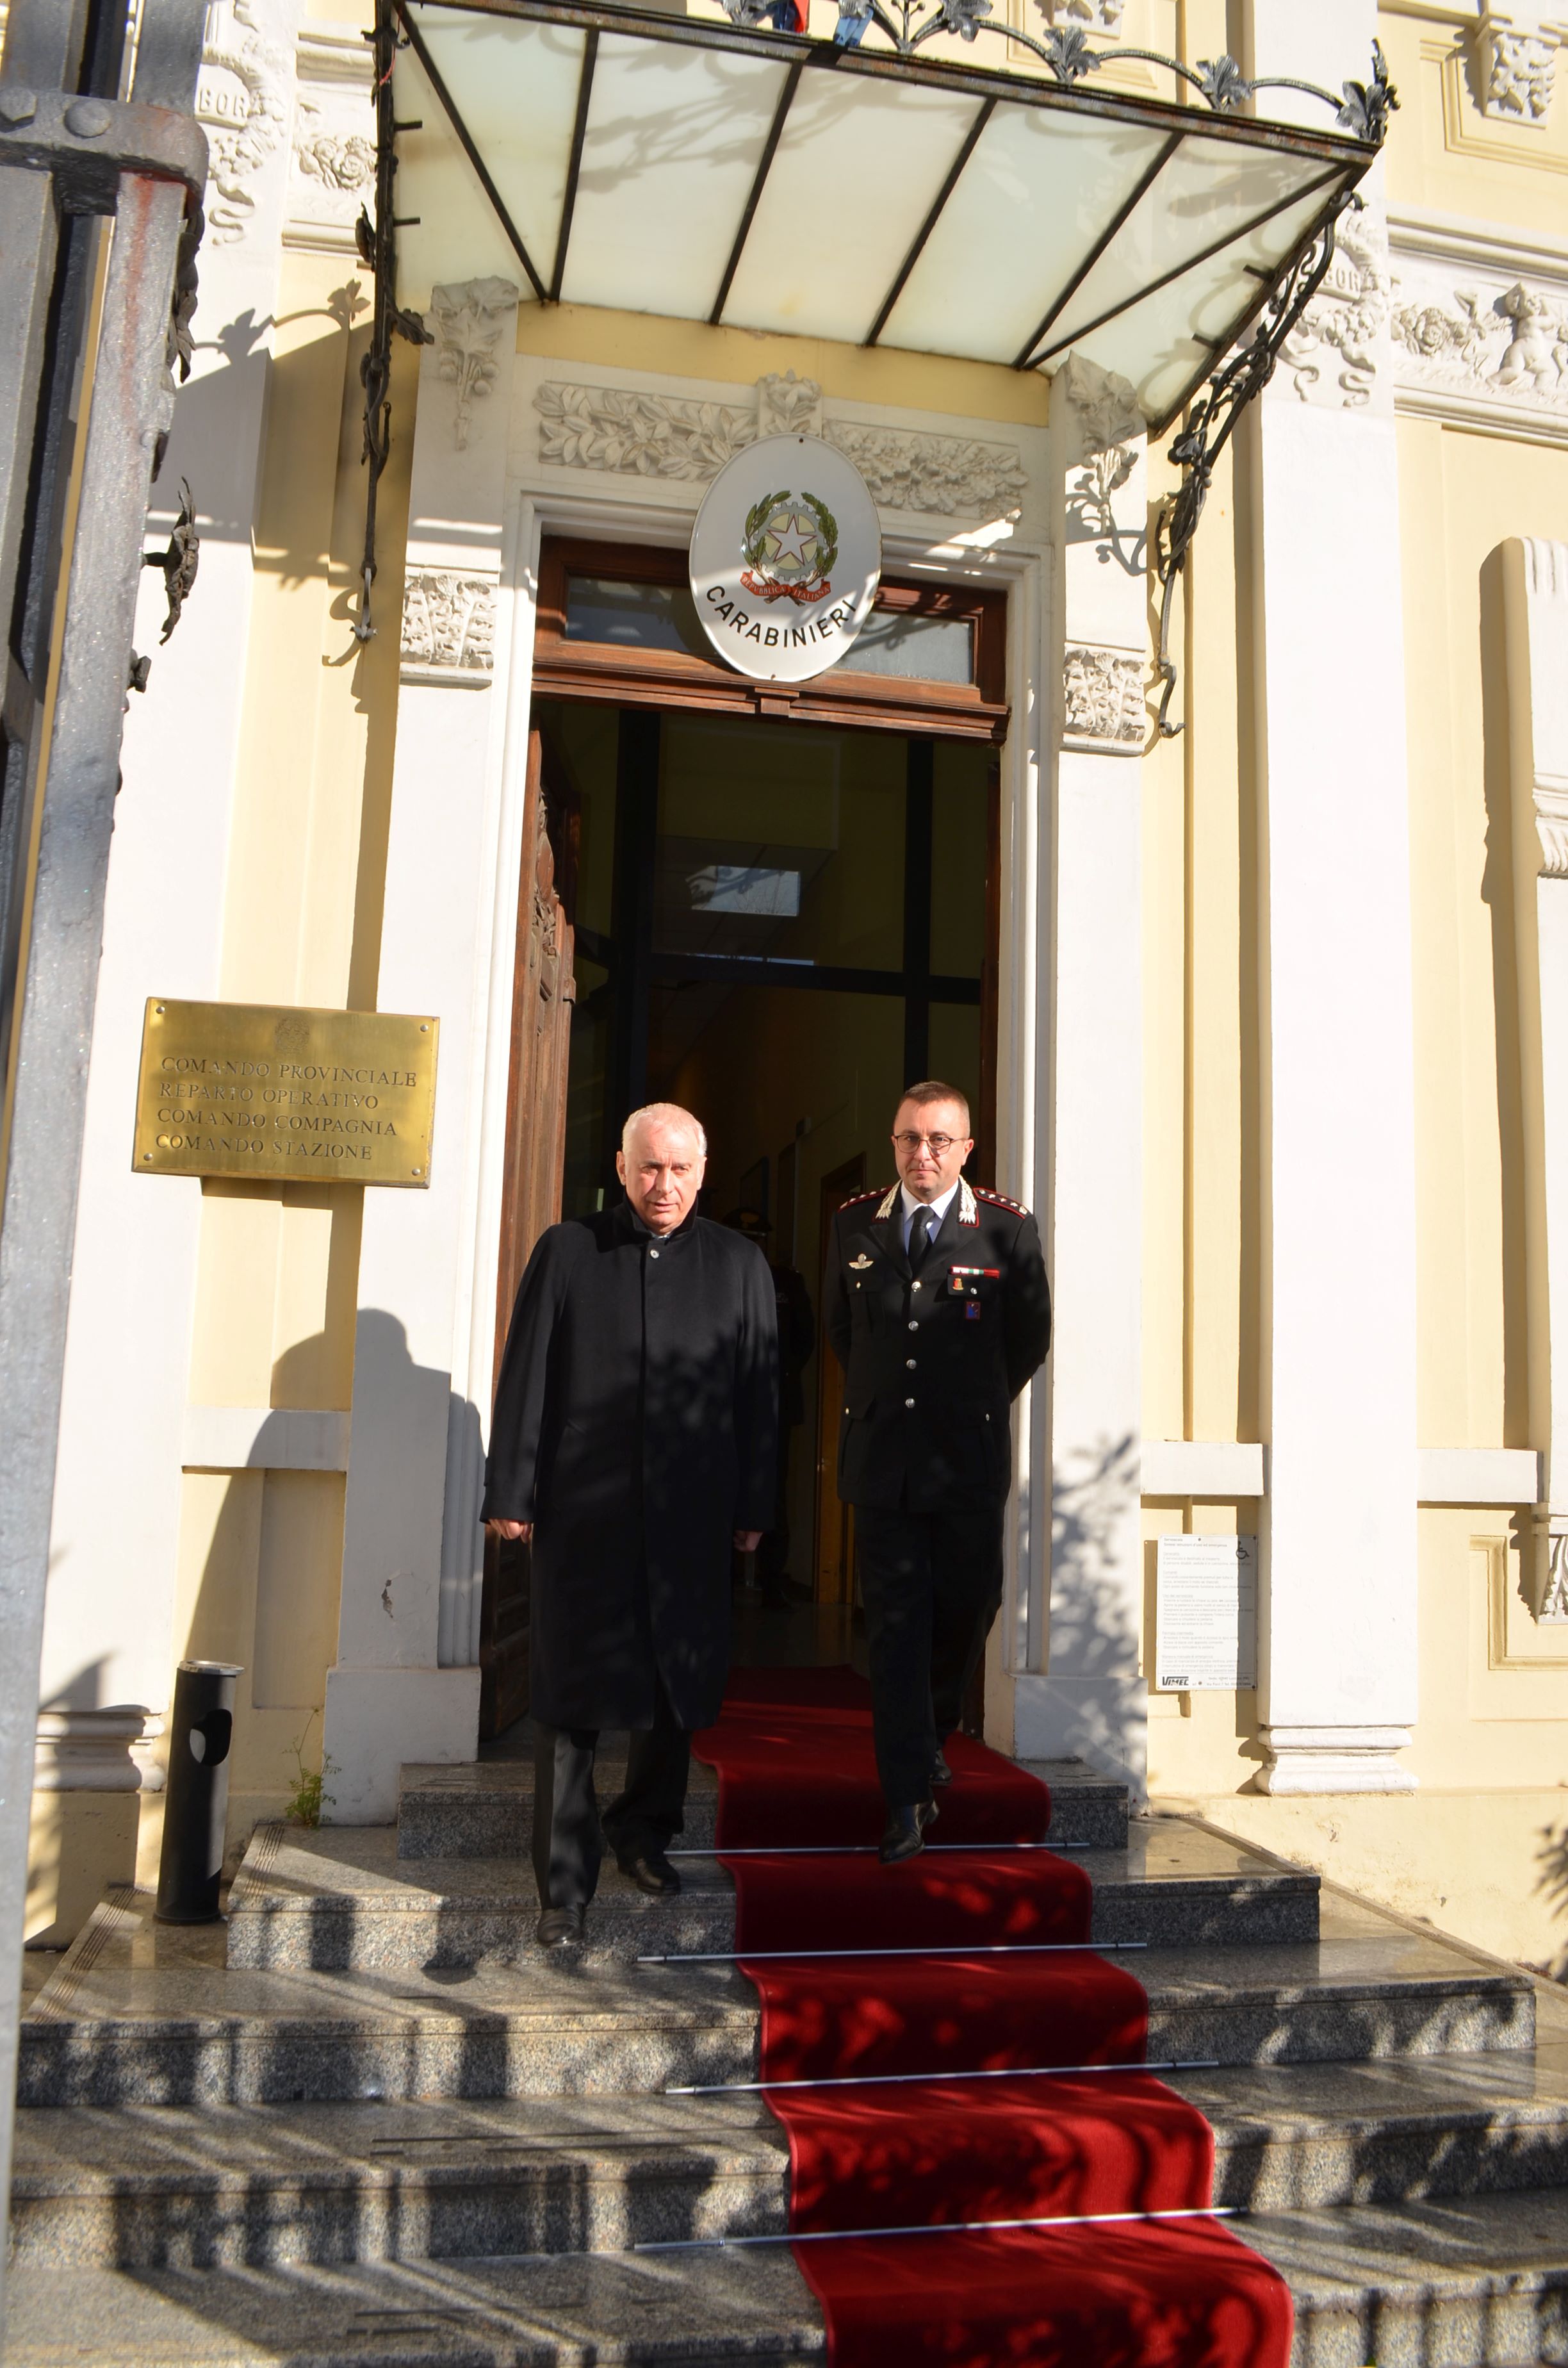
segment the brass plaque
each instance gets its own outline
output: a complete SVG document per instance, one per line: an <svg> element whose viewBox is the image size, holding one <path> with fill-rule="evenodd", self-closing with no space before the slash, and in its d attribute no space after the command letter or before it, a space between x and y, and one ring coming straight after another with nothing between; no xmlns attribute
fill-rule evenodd
<svg viewBox="0 0 1568 2368"><path fill-rule="evenodd" d="M146 1005L132 1164L141 1173L422 1187L428 1185L439 1020L431 1017L151 998Z"/></svg>

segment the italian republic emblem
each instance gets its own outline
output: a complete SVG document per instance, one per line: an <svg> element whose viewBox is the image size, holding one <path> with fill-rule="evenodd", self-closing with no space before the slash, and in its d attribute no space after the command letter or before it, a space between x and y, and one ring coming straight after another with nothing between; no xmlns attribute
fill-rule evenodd
<svg viewBox="0 0 1568 2368"><path fill-rule="evenodd" d="M746 564L739 582L753 597L769 604L784 598L802 607L826 599L832 593L830 573L838 556L839 528L831 509L812 494L785 490L766 494L746 512L741 549Z"/></svg>
<svg viewBox="0 0 1568 2368"><path fill-rule="evenodd" d="M805 683L846 657L872 610L880 579L882 543L876 507L860 472L835 446L801 431L756 439L733 454L709 484L691 530L689 577L696 613L709 643L725 665L758 682Z"/></svg>

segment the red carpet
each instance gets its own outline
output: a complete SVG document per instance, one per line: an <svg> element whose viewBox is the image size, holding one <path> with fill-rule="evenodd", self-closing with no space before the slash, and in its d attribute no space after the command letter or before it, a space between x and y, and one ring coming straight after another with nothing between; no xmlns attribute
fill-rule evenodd
<svg viewBox="0 0 1568 2368"><path fill-rule="evenodd" d="M735 1671L720 1721L695 1746L720 1776L719 1850L734 1876L738 1944L761 1998L763 2078L844 2085L769 2090L767 2101L790 2136L794 2254L822 2305L837 2368L1288 2368L1293 2323L1289 2291L1270 2268L1215 2219L1147 2220L1049 2228L983 2228L982 2222L1202 2210L1211 2200L1213 2135L1202 2116L1148 2072L1044 2072L1046 2066L1138 2066L1146 2052L1147 1998L1128 1965L1085 1948L1092 1900L1083 1868L1047 1850L1006 1848L1044 1839L1051 1814L1048 1788L983 1747L956 1736L946 1748L955 1773L924 1857L892 1869L846 1845L875 1842L885 1817L872 1756L869 1688L850 1669ZM774 1956L782 1951L907 1952Z"/></svg>

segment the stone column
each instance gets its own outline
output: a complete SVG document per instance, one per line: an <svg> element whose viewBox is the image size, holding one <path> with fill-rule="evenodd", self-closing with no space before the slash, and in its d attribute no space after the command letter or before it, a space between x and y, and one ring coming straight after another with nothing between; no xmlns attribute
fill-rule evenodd
<svg viewBox="0 0 1568 2368"><path fill-rule="evenodd" d="M55 1490L39 1754L40 1789L56 1793L133 1791L163 1782L139 1742L160 1732L176 1656L172 1628L186 1404L202 1201L199 1180L133 1176L131 1151L144 1001L152 992L202 1000L219 995L222 918L252 608L252 540L263 438L267 374L281 257L294 88L295 0L224 0L208 10L197 105L212 153L190 379L180 393L149 523L149 549L165 540L188 480L201 541L199 578L166 648L158 643L166 607L160 575L144 573L135 646L153 659L145 694L129 698L91 1057Z"/></svg>
<svg viewBox="0 0 1568 2368"><path fill-rule="evenodd" d="M1142 1790L1145 1762L1144 1685L1140 1674L1142 1588L1140 1508L1142 1179L1141 757L1146 740L1145 427L1131 386L1073 355L1054 380L1051 418L1054 586L1045 679L1059 683L1050 882L1051 995L1049 1089L1042 1099L1047 1206L1040 1212L1055 1300L1054 1346L1047 1373L1051 1520L1048 1635L1017 1686L1015 1747L1020 1757L1076 1755Z"/></svg>
<svg viewBox="0 0 1568 2368"><path fill-rule="evenodd" d="M400 1762L471 1759L477 1747L479 1593L482 1564L478 1511L485 1406L472 1375L472 1338L490 1336L494 1307L473 1304L486 1261L476 1254L496 1110L496 1018L489 987L493 952L506 953L515 928L519 856L496 821L506 798L505 617L512 607L502 588L507 425L518 290L508 281L488 279L434 290L429 318L436 342L422 352L403 620L403 659L377 1002L381 1010L436 1014L441 1025L430 1188L365 1195L337 1662L328 1674L324 1742L335 1764L333 1817L339 1822L385 1821L394 1814ZM499 1072L499 1120L505 1124L505 1055Z"/></svg>
<svg viewBox="0 0 1568 2368"><path fill-rule="evenodd" d="M1416 1712L1415 1204L1410 874L1399 529L1381 167L1364 185L1365 212L1345 216L1333 272L1290 345L1248 432L1252 464L1261 912L1260 1045L1265 1241L1263 1419L1272 1455L1261 1543L1259 1705L1269 1761L1258 1782L1271 1793L1405 1791L1415 1781L1397 1760ZM1367 73L1378 28L1374 0L1248 0L1248 73L1297 74L1331 90ZM1324 124L1327 109L1292 93L1267 93L1268 112Z"/></svg>
<svg viewBox="0 0 1568 2368"><path fill-rule="evenodd" d="M1543 1452L1542 1502L1537 1512L1537 1551L1528 1584L1536 1618L1551 1624L1568 1622L1568 543L1532 540L1507 542L1504 557L1522 1111L1525 1144L1529 1400L1532 1445Z"/></svg>

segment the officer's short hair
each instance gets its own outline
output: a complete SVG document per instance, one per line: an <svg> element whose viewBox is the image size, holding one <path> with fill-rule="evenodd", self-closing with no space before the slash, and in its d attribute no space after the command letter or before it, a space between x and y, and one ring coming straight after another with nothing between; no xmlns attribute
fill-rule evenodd
<svg viewBox="0 0 1568 2368"><path fill-rule="evenodd" d="M633 1129L644 1120L684 1125L692 1130L696 1136L699 1156L707 1157L708 1144L704 1129L693 1113L679 1105L661 1101L642 1107L630 1114L622 1124L621 1149L624 1156L630 1156L630 1147Z"/></svg>
<svg viewBox="0 0 1568 2368"><path fill-rule="evenodd" d="M967 1096L956 1087L937 1079L927 1079L906 1087L900 1098L897 1108L911 1103L922 1107L942 1101L952 1101L962 1110L965 1134L970 1131L971 1112Z"/></svg>

